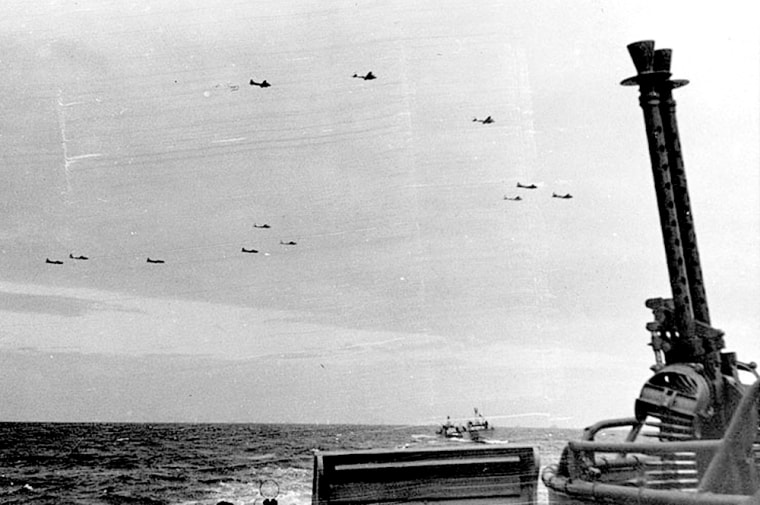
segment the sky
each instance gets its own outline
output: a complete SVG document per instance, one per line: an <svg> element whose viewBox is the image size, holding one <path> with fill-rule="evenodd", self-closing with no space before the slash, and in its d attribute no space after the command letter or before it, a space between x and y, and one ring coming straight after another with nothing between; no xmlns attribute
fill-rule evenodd
<svg viewBox="0 0 760 505"><path fill-rule="evenodd" d="M475 406L496 425L582 427L603 418L627 417L654 361L645 325L652 317L644 301L671 295L637 89L618 85L635 71L625 46L644 38L673 49L673 74L692 83L676 91L680 134L712 322L742 361L757 360L760 287L760 42L752 2L721 2L720 7L681 2L553 1L183 1L5 1L0 8L0 157L0 340L0 421L363 423L426 424L467 417ZM551 198L552 192L573 194L569 201ZM377 80L352 78L372 71ZM490 115L494 124L473 122ZM268 89L248 84L268 80Z"/></svg>

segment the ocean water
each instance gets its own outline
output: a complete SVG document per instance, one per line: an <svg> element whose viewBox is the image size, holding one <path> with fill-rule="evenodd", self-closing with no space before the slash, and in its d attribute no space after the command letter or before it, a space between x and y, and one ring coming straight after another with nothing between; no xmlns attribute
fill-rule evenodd
<svg viewBox="0 0 760 505"><path fill-rule="evenodd" d="M316 450L360 449L471 443L445 440L434 435L435 427L415 426L224 424L34 423L1 423L0 428L0 504L145 504L168 505L214 505L223 500L236 504L262 504L264 499L259 490L261 483L275 481L279 490L278 501L280 505L303 505L311 502L313 454ZM535 445L539 448L542 466L556 461L566 440L578 436L578 430L515 428L497 428L490 440Z"/></svg>

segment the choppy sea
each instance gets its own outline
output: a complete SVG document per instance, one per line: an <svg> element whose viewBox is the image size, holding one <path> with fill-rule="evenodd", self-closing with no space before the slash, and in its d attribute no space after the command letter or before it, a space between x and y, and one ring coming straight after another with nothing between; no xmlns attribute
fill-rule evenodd
<svg viewBox="0 0 760 505"><path fill-rule="evenodd" d="M34 423L0 423L0 504L109 504L212 505L225 501L235 504L263 504L260 485L277 483L279 505L305 505L311 502L313 453L319 450L357 449L423 446L472 442L448 441L434 435L435 427L410 426L223 424ZM510 442L536 445L540 451L542 466L556 461L566 440L578 437L579 431L573 430L496 427L490 440L494 442Z"/></svg>

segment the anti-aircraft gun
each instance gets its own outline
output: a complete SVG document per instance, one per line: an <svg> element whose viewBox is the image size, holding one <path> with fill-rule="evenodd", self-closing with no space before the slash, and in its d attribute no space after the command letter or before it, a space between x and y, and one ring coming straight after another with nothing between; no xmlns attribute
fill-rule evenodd
<svg viewBox="0 0 760 505"><path fill-rule="evenodd" d="M724 333L711 325L680 144L673 90L689 83L685 80L672 80L670 71L671 49L655 49L653 40L629 44L628 48L638 74L621 82L625 86L639 85L640 105L643 111L650 158L672 294L672 299L657 298L646 300L646 306L654 312L654 321L647 325L655 355L654 375L644 385L636 402L635 413L637 420L643 424L650 417L658 420L651 425L657 426L661 440L717 439L722 436L745 389L738 377L739 369L755 373L756 364L739 363L734 353L724 352Z"/></svg>
<svg viewBox="0 0 760 505"><path fill-rule="evenodd" d="M601 421L584 429L581 440L568 442L558 462L544 468L541 477L547 490L550 504L691 505L760 505L760 384L755 364L740 363L734 354L724 351L724 333L711 325L682 159L672 91L687 84L686 80L670 80L671 50L655 50L653 40L629 44L628 49L638 73L620 84L639 86L660 221L672 294L671 298L648 299L645 304L654 312L654 321L647 324L655 357L654 374L646 381L635 403L635 416ZM746 385L740 381L741 371L755 375L754 384ZM623 441L618 441L621 429L629 429ZM605 438L612 431L618 432L615 438Z"/></svg>

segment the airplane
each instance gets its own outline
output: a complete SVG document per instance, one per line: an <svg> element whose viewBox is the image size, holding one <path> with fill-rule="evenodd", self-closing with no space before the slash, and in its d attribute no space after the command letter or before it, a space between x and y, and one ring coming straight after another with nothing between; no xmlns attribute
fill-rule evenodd
<svg viewBox="0 0 760 505"><path fill-rule="evenodd" d="M46 263L49 264L62 265L63 263L63 261L57 260L51 260L48 258L46 258Z"/></svg>
<svg viewBox="0 0 760 505"><path fill-rule="evenodd" d="M280 244L283 245L296 245L297 243L293 241L285 242L284 243L281 239Z"/></svg>
<svg viewBox="0 0 760 505"><path fill-rule="evenodd" d="M521 196L518 195L514 197L508 197L505 195L503 199L506 200L514 201L518 201L522 200Z"/></svg>
<svg viewBox="0 0 760 505"><path fill-rule="evenodd" d="M241 247L241 252L246 253L258 253L258 250L252 249L247 249L243 247L242 249Z"/></svg>
<svg viewBox="0 0 760 505"><path fill-rule="evenodd" d="M530 189L535 189L538 187L534 184L524 185L519 182L518 181L516 186L519 188Z"/></svg>
<svg viewBox="0 0 760 505"><path fill-rule="evenodd" d="M568 193L563 195L560 195L553 192L552 197L557 198L566 199L570 199L574 197L572 195Z"/></svg>
<svg viewBox="0 0 760 505"><path fill-rule="evenodd" d="M376 77L371 71L366 74L367 75L362 76L355 73L352 77L355 78L360 78L364 80L371 80L376 79Z"/></svg>
<svg viewBox="0 0 760 505"><path fill-rule="evenodd" d="M149 257L148 256L147 261L148 263L161 264L165 263L165 261L160 259L152 259Z"/></svg>
<svg viewBox="0 0 760 505"><path fill-rule="evenodd" d="M267 224L259 225L255 223L254 223L253 227L256 228L261 228L266 229L270 228L270 225Z"/></svg>
<svg viewBox="0 0 760 505"><path fill-rule="evenodd" d="M489 115L484 119L480 120L482 119L473 118L473 122L480 122L483 124L490 124L495 122L495 120Z"/></svg>
<svg viewBox="0 0 760 505"><path fill-rule="evenodd" d="M261 82L255 82L252 78L248 83L252 86L257 86L261 88L266 88L271 86L265 79Z"/></svg>
<svg viewBox="0 0 760 505"><path fill-rule="evenodd" d="M81 256L73 256L73 254L69 254L69 258L71 259L80 260L88 260L89 258L85 256L79 255Z"/></svg>

